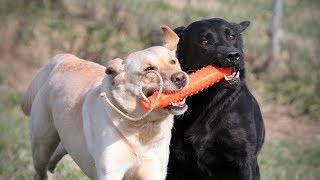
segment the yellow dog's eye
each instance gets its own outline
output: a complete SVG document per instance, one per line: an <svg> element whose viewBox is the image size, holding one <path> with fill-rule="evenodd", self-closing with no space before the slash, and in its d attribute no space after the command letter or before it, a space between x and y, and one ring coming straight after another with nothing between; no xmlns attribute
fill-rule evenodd
<svg viewBox="0 0 320 180"><path fill-rule="evenodd" d="M176 64L177 61L173 59L172 60L171 59L169 63L172 64Z"/></svg>
<svg viewBox="0 0 320 180"><path fill-rule="evenodd" d="M146 71L156 70L156 67L152 66L150 66L146 68L143 70Z"/></svg>

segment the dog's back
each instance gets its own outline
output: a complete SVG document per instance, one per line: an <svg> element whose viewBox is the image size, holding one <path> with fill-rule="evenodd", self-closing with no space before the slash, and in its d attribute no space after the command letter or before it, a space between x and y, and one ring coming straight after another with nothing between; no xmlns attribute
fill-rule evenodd
<svg viewBox="0 0 320 180"><path fill-rule="evenodd" d="M32 104L37 93L43 85L47 80L50 74L53 70L59 64L59 60L63 58L66 55L62 54L58 54L52 58L50 62L41 68L33 79L30 83L27 90L25 94L22 102L21 107L23 111L26 115L30 115Z"/></svg>
<svg viewBox="0 0 320 180"><path fill-rule="evenodd" d="M36 96L39 91L47 81L52 74L58 71L61 73L68 71L79 71L79 75L84 74L89 80L98 78L102 79L103 77L104 67L100 66L96 64L81 60L75 56L70 54L58 54L51 59L49 63L42 67L35 76L29 85L25 94L22 102L21 107L23 111L26 115L30 115L32 104ZM91 72L91 77L90 75Z"/></svg>

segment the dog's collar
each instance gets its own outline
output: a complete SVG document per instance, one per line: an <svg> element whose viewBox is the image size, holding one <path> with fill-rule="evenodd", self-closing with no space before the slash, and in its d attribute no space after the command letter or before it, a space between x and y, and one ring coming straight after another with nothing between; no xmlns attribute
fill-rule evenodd
<svg viewBox="0 0 320 180"><path fill-rule="evenodd" d="M121 115L125 118L132 121L136 121L141 120L148 116L152 111L159 100L162 92L163 91L163 87L164 85L162 77L159 72L154 70L152 70L145 72L144 75L151 73L153 73L158 76L160 82L160 86L159 93L150 109L142 115L139 117L133 117L128 115L121 110L112 103L107 95L106 91L110 89L106 86L112 84L110 81L112 80L108 77L106 77L103 79L100 91L100 97L104 100L105 104L109 104L110 107ZM141 93L143 91L140 89ZM119 102L118 105L120 105ZM139 87L141 88L141 86Z"/></svg>
<svg viewBox="0 0 320 180"><path fill-rule="evenodd" d="M112 78L111 78L108 76L106 76L102 81L102 83L100 89L100 97L101 97L104 104L106 104L106 105L111 103L111 104L115 106L115 108L119 109L123 112L128 113L127 110L122 107L115 99L111 92L111 88L113 88L114 87ZM111 102L109 103L105 101L108 100ZM107 108L109 109L108 106Z"/></svg>

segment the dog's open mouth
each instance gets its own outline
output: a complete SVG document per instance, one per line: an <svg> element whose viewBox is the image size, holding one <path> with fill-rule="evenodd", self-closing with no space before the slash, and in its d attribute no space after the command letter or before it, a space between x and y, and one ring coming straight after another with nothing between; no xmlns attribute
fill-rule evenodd
<svg viewBox="0 0 320 180"><path fill-rule="evenodd" d="M165 109L171 112L172 114L177 115L183 114L188 107L186 103L186 99L185 98L182 100L177 102L173 102L169 105L163 108L164 109ZM149 90L145 90L144 92L146 96L147 97L151 96L155 91L158 91L154 89L147 89ZM163 91L164 94L169 94L173 92L174 91Z"/></svg>
<svg viewBox="0 0 320 180"><path fill-rule="evenodd" d="M184 113L187 109L188 107L186 103L185 104L186 99L182 99L184 100L178 102L172 103L168 106L163 109L165 109L169 111L174 115L180 115Z"/></svg>
<svg viewBox="0 0 320 180"><path fill-rule="evenodd" d="M240 82L240 71L238 69L234 68L232 68L232 73L229 75L224 75L224 82L223 80L222 85L229 88L230 87L236 87Z"/></svg>
<svg viewBox="0 0 320 180"><path fill-rule="evenodd" d="M171 110L169 111L174 110L183 110L187 106L185 102L186 101L185 97L184 99L178 102L173 102L168 106L167 106L163 109ZM152 95L155 91L154 90L150 90L146 92L146 96L148 97ZM163 91L164 94L168 94L172 93L172 91Z"/></svg>
<svg viewBox="0 0 320 180"><path fill-rule="evenodd" d="M236 68L232 68L232 74L228 75L224 75L224 79L227 81L230 81L234 79L238 79L240 76L240 70L239 72Z"/></svg>
<svg viewBox="0 0 320 180"><path fill-rule="evenodd" d="M169 106L165 107L165 109L172 110L182 110L187 106L185 102L186 100L185 98L181 101L173 103L173 101Z"/></svg>

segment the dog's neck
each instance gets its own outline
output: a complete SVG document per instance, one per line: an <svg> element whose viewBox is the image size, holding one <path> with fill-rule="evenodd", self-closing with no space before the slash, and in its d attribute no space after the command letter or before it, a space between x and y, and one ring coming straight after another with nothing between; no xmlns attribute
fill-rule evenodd
<svg viewBox="0 0 320 180"><path fill-rule="evenodd" d="M119 129L121 133L125 135L132 134L136 137L141 144L147 144L159 140L160 136L167 136L163 132L170 135L171 130L172 126L173 116L172 114L157 112L157 115L152 113L146 117L140 120L136 121L132 121L124 117L109 106L109 104L106 104L107 110L111 113L117 113L119 118L115 118L111 119L114 125ZM132 100L136 101L131 103L136 103L135 109L129 112L124 109L120 102L116 100L112 91L113 86L113 81L111 77L106 76L103 81L101 85L100 92L106 92L106 94L110 100L114 105L125 113L131 116L136 117L141 116L145 111L140 105L140 98L135 94L129 91L124 91L128 94L121 94L127 99L126 103L130 103L128 101ZM128 97L134 97L134 99L129 100Z"/></svg>
<svg viewBox="0 0 320 180"><path fill-rule="evenodd" d="M106 76L103 80L101 85L100 92L105 92L108 98L111 102L113 104L120 110L126 114L132 117L138 117L145 113L146 113L146 111L140 104L141 98L140 92L137 86L132 85L128 85L123 89L119 89L119 86L114 85L112 77L108 76ZM143 119L146 119L144 120L157 121L166 118L169 114L169 113L158 109L153 111L158 111L156 117L154 112L151 112L150 115Z"/></svg>
<svg viewBox="0 0 320 180"><path fill-rule="evenodd" d="M205 128L207 124L217 123L221 120L221 116L224 112L229 111L229 108L231 108L233 103L238 99L243 90L246 86L245 81L240 81L240 82L237 88L226 88L219 84L213 86L207 89L200 93L196 96L190 98L190 104L195 104L201 101L204 103L204 108L193 108L191 107L193 116L194 114L197 117L192 118L192 122L189 122L190 126L186 134L192 134L192 132L199 132L199 134L206 134L211 130ZM200 141L200 137L204 137L200 136L194 137L193 135L191 139L190 137L191 142L195 144L195 145L199 145Z"/></svg>
<svg viewBox="0 0 320 180"><path fill-rule="evenodd" d="M209 90L204 92L207 93L203 96L204 100L206 98L209 100L206 107L208 107L206 109L210 107L216 107L214 108L217 112L218 113L222 111L226 111L228 106L229 108L230 106L229 102L230 103L234 102L232 101L228 101L226 104L225 101L226 99L235 100L238 98L238 95L241 91L245 85L245 81L244 80L240 80L240 82L236 85L228 87L225 87L225 85L219 83L211 88L207 89Z"/></svg>
<svg viewBox="0 0 320 180"><path fill-rule="evenodd" d="M135 93L133 86L132 88L133 90L129 89L131 90L124 89L121 85L116 86L113 80L113 77L107 75L103 80L101 85L100 92L105 92L108 98L114 106L115 106L120 110L126 114L133 116L139 113L141 113L142 109L138 105L139 101L138 94L138 88Z"/></svg>

